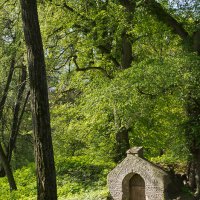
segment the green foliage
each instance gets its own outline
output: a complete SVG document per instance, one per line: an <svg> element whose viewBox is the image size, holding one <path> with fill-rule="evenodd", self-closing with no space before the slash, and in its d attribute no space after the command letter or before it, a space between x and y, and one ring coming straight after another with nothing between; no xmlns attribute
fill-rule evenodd
<svg viewBox="0 0 200 200"><path fill-rule="evenodd" d="M184 100L187 89L182 87L182 83L186 81L184 78L187 73L182 70L185 64L184 58L173 59L173 65L171 64L172 58L166 57L163 59L149 59L143 62L119 73L119 71L111 81L100 74L94 72L90 72L75 74L71 74L70 82L65 85L62 82L62 90L65 86L69 90L75 87L77 91L81 91L81 95L76 98L74 102L58 105L53 110L53 124L56 140L60 145L61 139L66 148L65 155L70 152L73 148L69 144L74 142L82 145L75 145L76 149L73 150L75 154L86 153L99 155L104 157L104 159L112 159L116 131L121 127L131 128L130 134L130 141L132 146L143 146L149 150L147 156L157 156L162 148L165 150L174 148L175 143L184 145L184 138L179 136L180 125L185 121L184 112ZM181 67L177 68L177 64Z"/></svg>
<svg viewBox="0 0 200 200"><path fill-rule="evenodd" d="M10 199L12 200L23 199L27 200L36 198L36 186L35 169L33 164L30 164L29 167L24 167L21 169L16 170L16 171L14 174L16 181L16 185L17 183L18 190L11 193L10 192L7 180L6 178L1 178L0 181L0 185L1 189L0 194L0 199Z"/></svg>
<svg viewBox="0 0 200 200"><path fill-rule="evenodd" d="M127 24L123 6L111 0L107 4L96 2L87 3L82 1L77 1L74 8L74 1L68 1L67 5L73 8L75 12L66 9L62 6L63 1L59 1L57 4L41 6L41 10L46 8L45 17L41 13L43 35L47 56L48 67L59 69L54 72L50 83L56 89L51 94L52 116L52 123L55 151L57 155L69 156L78 155L95 155L110 161L114 157L115 136L121 127L128 127L131 146L142 145L147 149L147 156L158 156L161 150L168 151L175 149L178 153L181 148L175 148L177 140L182 146L185 142L180 128L186 119L184 111L184 102L187 94L188 74L186 67L188 63L188 56L184 55L180 43L180 39L170 32L168 27L159 22L152 16L148 16L143 7L138 7L135 13L133 24ZM120 62L121 54L121 35L125 28L129 36L133 40L134 60L131 68L123 71L117 70L109 56L112 56ZM114 77L111 81L101 71L93 70L82 72L75 72L76 67L73 61L73 55L77 56L77 62L80 68L95 67L101 67ZM108 54L103 53L98 46L102 45L110 50ZM64 148L64 152L60 146Z"/></svg>
<svg viewBox="0 0 200 200"><path fill-rule="evenodd" d="M97 161L85 156L81 156L77 157L70 157L66 158L58 157L56 160L57 177L58 191L58 199L69 199L73 200L80 199L97 199L101 200L106 199L108 192L106 188L106 178L109 171L114 167L114 163L110 163L102 161ZM18 190L10 193L8 185L6 178L1 178L0 181L1 192L0 193L0 199L9 199L13 200L22 199L28 200L36 198L36 187L35 168L33 163L28 166L15 171L14 175L16 179Z"/></svg>
<svg viewBox="0 0 200 200"><path fill-rule="evenodd" d="M80 195L75 195L70 197L70 196L66 199L70 200L94 200L94 199L97 200L106 200L108 195L108 190L105 188L100 189L95 191L88 191ZM66 198L61 198L61 200L63 200Z"/></svg>
<svg viewBox="0 0 200 200"><path fill-rule="evenodd" d="M113 163L101 163L103 164L92 161L87 157L82 157L71 157L64 159L59 157L56 161L57 174L58 186L58 193L62 200L64 197L68 199L71 196L77 196L75 195L83 196L84 193L96 190L100 190L105 187L106 183L106 177L109 170L113 167Z"/></svg>

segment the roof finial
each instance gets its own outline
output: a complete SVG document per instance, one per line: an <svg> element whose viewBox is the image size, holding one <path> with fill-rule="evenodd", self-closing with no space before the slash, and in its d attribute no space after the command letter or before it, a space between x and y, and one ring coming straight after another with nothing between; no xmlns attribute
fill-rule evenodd
<svg viewBox="0 0 200 200"><path fill-rule="evenodd" d="M126 152L128 156L128 154L129 154L139 157L143 158L143 147L134 147L130 149Z"/></svg>

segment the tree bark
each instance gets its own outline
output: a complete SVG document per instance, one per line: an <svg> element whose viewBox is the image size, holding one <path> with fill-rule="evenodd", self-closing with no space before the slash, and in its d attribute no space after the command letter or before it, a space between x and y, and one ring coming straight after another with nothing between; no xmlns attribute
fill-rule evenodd
<svg viewBox="0 0 200 200"><path fill-rule="evenodd" d="M17 188L14 178L11 168L8 162L5 154L1 144L0 145L0 155L1 163L8 179L9 185L10 185L10 189L11 191L13 190L17 190Z"/></svg>
<svg viewBox="0 0 200 200"><path fill-rule="evenodd" d="M190 170L190 174L189 177L194 177L195 179L195 184L191 178L191 185L192 189L195 189L195 193L198 198L200 195L200 143L199 145L200 137L200 108L191 97L191 94L189 94L189 99L188 97L186 109L188 117L188 121L187 125L185 129L185 136L187 140L187 142L188 148L192 156L191 164L192 168L192 170Z"/></svg>
<svg viewBox="0 0 200 200"><path fill-rule="evenodd" d="M195 160L195 172L196 188L195 195L198 199L200 196L200 148L199 146L197 150L194 154Z"/></svg>
<svg viewBox="0 0 200 200"><path fill-rule="evenodd" d="M157 19L167 25L167 26L172 28L173 32L180 36L183 40L185 43L189 44L189 51L192 51L190 50L197 52L198 55L200 55L200 31L198 30L196 31L191 35L190 36L186 29L184 29L183 24L179 22L170 14L157 2L154 0L145 0L144 3L146 9L153 15L157 17Z"/></svg>
<svg viewBox="0 0 200 200"><path fill-rule="evenodd" d="M20 108L22 103L23 95L25 89L26 83L26 66L23 66L22 69L21 79L20 83L20 87L18 91L17 98L14 109L13 120L12 126L11 133L9 140L9 142L7 148L7 159L9 163L10 163L12 155L12 152L15 146L17 137L19 130L20 118Z"/></svg>
<svg viewBox="0 0 200 200"><path fill-rule="evenodd" d="M127 128L123 127L116 133L116 144L115 148L116 152L115 154L114 161L117 163L123 160L126 156L126 151L130 148L129 137L129 133L128 135L129 130Z"/></svg>
<svg viewBox="0 0 200 200"><path fill-rule="evenodd" d="M128 135L129 130L125 127L121 127L121 123L120 120L117 115L116 109L114 107L114 113L113 111L115 124L118 129L118 131L115 138L116 142L115 147L115 152L114 161L117 162L121 161L126 155L126 151L130 148L129 137L129 133ZM128 32L127 34L128 31L125 27L121 35L121 60L120 69L124 70L125 69L130 68L133 60L132 51L132 42L129 37ZM135 1L127 0L119 0L119 3L123 6L127 21L128 24L131 24L133 20L135 8L136 6Z"/></svg>
<svg viewBox="0 0 200 200"><path fill-rule="evenodd" d="M121 36L122 40L122 44L121 49L122 47L121 62L121 67L122 69L126 69L130 67L133 60L132 43L127 32L128 32L128 30L124 28L124 29ZM121 5L124 7L126 14L127 22L128 24L132 24L133 23L133 19L135 11L135 7L136 7L135 1L125 0L119 0Z"/></svg>
<svg viewBox="0 0 200 200"><path fill-rule="evenodd" d="M114 105L113 112L115 126L117 130L115 138L115 142L114 151L115 152L114 157L114 162L118 163L119 162L126 157L126 151L130 148L129 137L129 129L125 127L121 124L121 120L120 117L119 117L116 109Z"/></svg>
<svg viewBox="0 0 200 200"><path fill-rule="evenodd" d="M2 120L4 106L6 101L9 88L10 84L11 83L14 70L15 64L15 54L11 60L10 67L10 68L6 83L4 90L4 92L2 98L0 102L0 120Z"/></svg>
<svg viewBox="0 0 200 200"><path fill-rule="evenodd" d="M7 159L2 146L0 142L0 157L2 168L0 170L0 175L3 176L6 174L10 186L10 190L15 190L17 189L13 174L8 161L7 160ZM10 84L11 83L14 70L15 64L15 55L14 55L11 60L10 68L6 83L4 90L4 92L2 98L0 102L0 121L2 121L3 113L4 108L7 97L8 92Z"/></svg>
<svg viewBox="0 0 200 200"><path fill-rule="evenodd" d="M25 40L27 48L27 55L30 83L31 94L32 110L33 127L34 143L35 155L37 170L37 186L38 200L53 200L57 199L56 178L52 143L50 121L49 107L48 96L48 90L46 78L46 74L44 56L42 41L39 24L37 10L37 4L36 0L20 0L22 13L22 17L24 32Z"/></svg>
<svg viewBox="0 0 200 200"><path fill-rule="evenodd" d="M165 10L159 3L154 0L145 0L144 3L147 10L150 11L151 14L157 17L158 20L163 22L164 23L168 26L171 27L174 32L175 33L177 34L184 40L188 39L189 35L187 31L184 29L182 24L180 23Z"/></svg>
<svg viewBox="0 0 200 200"><path fill-rule="evenodd" d="M194 191L196 187L195 173L195 169L194 162L192 161L190 161L188 167L187 171L188 169L187 177L188 175L188 184L190 188Z"/></svg>

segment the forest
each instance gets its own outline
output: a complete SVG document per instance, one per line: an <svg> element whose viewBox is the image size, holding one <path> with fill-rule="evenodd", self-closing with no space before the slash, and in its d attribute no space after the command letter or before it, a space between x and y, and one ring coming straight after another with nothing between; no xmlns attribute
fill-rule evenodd
<svg viewBox="0 0 200 200"><path fill-rule="evenodd" d="M126 157L126 151L132 147L143 147L145 158L169 172L185 177L184 183L181 187L181 193L187 196L185 200L200 199L200 18L200 0L194 0L18 0L0 0L0 137L0 199L5 200L35 200L107 200L111 199L107 185L107 174Z"/></svg>

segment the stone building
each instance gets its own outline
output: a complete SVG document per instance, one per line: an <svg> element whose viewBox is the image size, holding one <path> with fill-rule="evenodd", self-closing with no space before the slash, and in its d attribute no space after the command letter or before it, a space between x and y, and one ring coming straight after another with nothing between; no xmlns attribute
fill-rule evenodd
<svg viewBox="0 0 200 200"><path fill-rule="evenodd" d="M168 200L167 187L171 182L168 174L160 168L143 158L143 147L135 147L127 150L127 157L109 173L108 178L108 184L109 190L111 195L114 200Z"/></svg>

